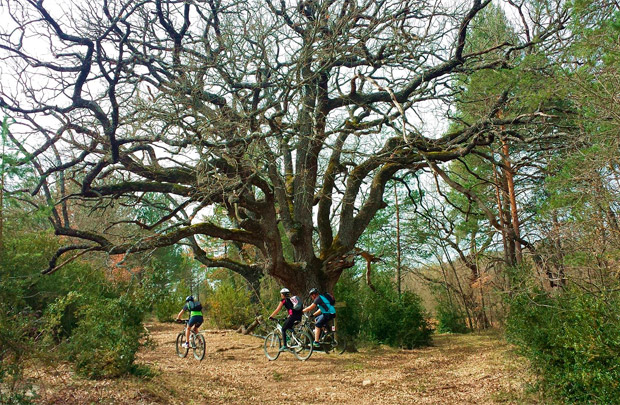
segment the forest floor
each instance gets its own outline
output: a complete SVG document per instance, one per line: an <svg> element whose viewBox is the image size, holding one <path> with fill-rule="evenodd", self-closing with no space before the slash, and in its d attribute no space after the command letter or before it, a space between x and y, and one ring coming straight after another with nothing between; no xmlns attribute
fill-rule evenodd
<svg viewBox="0 0 620 405"><path fill-rule="evenodd" d="M434 335L433 346L414 350L401 350L378 346L340 355L316 352L305 362L298 361L289 353L282 353L276 361L268 361L263 352L260 338L229 331L203 330L207 344L207 354L201 363L189 355L185 358L176 357L175 339L182 326L177 324L149 323L147 327L155 344L155 348L142 350L138 356L138 364L148 366L155 376L147 377L131 376L117 379L93 381L75 376L67 365L39 366L28 370L41 404L278 404L285 402L305 404L532 404L541 402L528 388L533 379L527 370L527 362L515 354L510 346L496 334Z"/></svg>

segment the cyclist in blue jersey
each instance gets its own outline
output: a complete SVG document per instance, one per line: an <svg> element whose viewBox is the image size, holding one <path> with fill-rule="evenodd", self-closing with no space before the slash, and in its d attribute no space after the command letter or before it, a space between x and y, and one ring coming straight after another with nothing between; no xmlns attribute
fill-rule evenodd
<svg viewBox="0 0 620 405"><path fill-rule="evenodd" d="M303 309L303 312L308 312L316 310L313 314L316 318L315 322L314 341L313 343L314 347L320 347L319 340L320 338L321 328L326 325L329 320L335 318L336 310L326 297L320 294L317 288L313 288L308 292L313 302L309 306Z"/></svg>
<svg viewBox="0 0 620 405"><path fill-rule="evenodd" d="M199 301L195 301L193 296L189 296L185 299L186 303L183 308L178 314L176 318L178 322L185 311L190 311L190 317L188 323L187 323L185 343L183 343L183 348L188 348L189 344L190 328L197 334L199 328L202 324L204 320L202 313L202 306Z"/></svg>

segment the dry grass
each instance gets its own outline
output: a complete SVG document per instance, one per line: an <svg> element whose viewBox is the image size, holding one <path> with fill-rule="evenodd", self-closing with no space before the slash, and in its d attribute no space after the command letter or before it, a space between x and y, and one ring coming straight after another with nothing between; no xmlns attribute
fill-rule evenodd
<svg viewBox="0 0 620 405"><path fill-rule="evenodd" d="M36 379L35 387L43 404L238 404L280 404L289 400L299 404L494 404L501 403L528 404L539 403L538 399L526 390L530 376L526 371L526 362L513 354L509 346L493 334L441 335L435 337L433 347L414 350L399 350L383 347L370 348L341 356L316 353L306 362L297 361L290 353L283 353L278 360L271 362L264 357L261 339L228 331L205 331L208 353L201 363L191 357L180 359L175 354L174 343L179 325L154 323L147 326L157 347L141 352L138 362L148 366L156 375L150 378L128 377L120 379L93 381L77 377L64 365L28 369L28 375Z"/></svg>

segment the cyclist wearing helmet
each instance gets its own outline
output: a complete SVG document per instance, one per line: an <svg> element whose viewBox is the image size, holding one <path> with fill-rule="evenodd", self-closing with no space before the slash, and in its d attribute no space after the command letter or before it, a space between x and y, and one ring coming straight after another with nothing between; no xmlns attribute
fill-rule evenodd
<svg viewBox="0 0 620 405"><path fill-rule="evenodd" d="M185 343L183 343L183 347L185 348L189 347L190 328L197 334L199 327L203 324L202 306L199 301L195 301L193 296L189 295L191 296L186 297L186 303L181 311L177 315L176 319L178 322L185 311L190 311L190 317L188 323L187 323Z"/></svg>
<svg viewBox="0 0 620 405"><path fill-rule="evenodd" d="M302 314L301 310L294 310L294 304L291 300L291 295L290 291L286 288L282 288L280 291L281 296L281 300L278 306L268 318L275 321L275 316L284 306L288 312L288 316L282 326L282 334L283 344L280 349L281 351L288 350L287 342L286 331L293 328L294 323L301 320Z"/></svg>
<svg viewBox="0 0 620 405"><path fill-rule="evenodd" d="M308 292L313 302L307 307L303 309L303 312L309 312L317 309L313 314L316 318L315 327L314 347L320 347L319 341L321 329L326 325L329 320L335 318L336 311L327 298L319 294L318 288L313 288Z"/></svg>

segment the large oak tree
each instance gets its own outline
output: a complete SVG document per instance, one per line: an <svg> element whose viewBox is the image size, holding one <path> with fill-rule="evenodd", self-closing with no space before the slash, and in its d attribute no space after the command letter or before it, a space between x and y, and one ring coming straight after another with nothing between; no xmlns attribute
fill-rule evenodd
<svg viewBox="0 0 620 405"><path fill-rule="evenodd" d="M564 17L562 13L538 14L536 22L523 17L522 39L467 52L470 22L491 1L467 0L458 5L424 0L141 0L108 0L61 3L28 0L3 2L5 21L1 29L0 50L3 67L0 89L0 106L16 120L8 134L37 171L41 181L30 192L44 195L56 208L49 217L57 233L68 242L50 261L50 273L71 256L90 250L123 255L183 242L191 246L197 259L208 266L230 268L253 283L268 273L296 292L305 292L310 285L331 290L343 270L353 264L356 243L377 211L384 207L385 184L400 171L414 172L467 154L490 143L507 127L537 122L541 111L524 111L500 118L497 113L510 99L509 92L488 101L488 110L478 121L462 123L457 130L444 133L423 110L438 103L448 106L462 91L453 76L481 70L513 68L527 48L543 51L547 42L561 31ZM104 224L75 217L85 207L95 213L121 205L131 207L121 219L117 213ZM221 240L235 249L215 250L206 248L205 238ZM158 218L136 215L140 207L157 208ZM226 217L214 215L223 207Z"/></svg>

